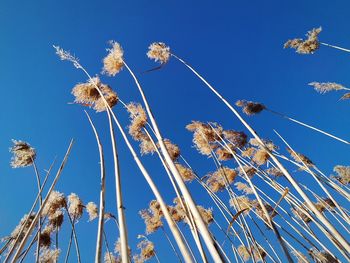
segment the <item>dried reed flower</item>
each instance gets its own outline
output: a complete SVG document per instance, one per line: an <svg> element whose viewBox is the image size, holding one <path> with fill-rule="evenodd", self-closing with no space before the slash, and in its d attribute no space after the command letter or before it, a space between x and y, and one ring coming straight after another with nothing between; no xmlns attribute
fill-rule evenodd
<svg viewBox="0 0 350 263"><path fill-rule="evenodd" d="M211 125L206 124L198 121L192 121L192 123L187 125L186 127L189 131L194 132L193 137L193 142L195 146L200 153L204 155L210 156L212 151L213 150L217 148L216 141L220 139L218 135L222 136L223 130L223 129L219 124L215 123L211 123Z"/></svg>
<svg viewBox="0 0 350 263"><path fill-rule="evenodd" d="M334 178L338 180L341 184L346 185L350 183L350 166L346 166L338 165L336 166L335 166L333 170L337 173L337 176L333 176Z"/></svg>
<svg viewBox="0 0 350 263"><path fill-rule="evenodd" d="M232 159L233 157L232 153L230 153L232 152L230 151L235 152L234 148L232 144L227 145L230 147L231 151L227 150L227 148L223 148L223 147L218 148L215 152L217 156L218 160L222 161L226 161Z"/></svg>
<svg viewBox="0 0 350 263"><path fill-rule="evenodd" d="M252 194L253 194L253 192L252 188L251 188L246 184L241 182L237 182L233 185L235 185L237 190L242 191L243 193L247 195Z"/></svg>
<svg viewBox="0 0 350 263"><path fill-rule="evenodd" d="M254 115L259 113L265 109L267 108L263 105L263 104L255 102L243 100L238 100L235 105L243 108L243 112L249 116Z"/></svg>
<svg viewBox="0 0 350 263"><path fill-rule="evenodd" d="M267 168L266 173L268 173L268 174L276 177L280 177L283 176L283 175L282 171L278 168L273 167L268 169Z"/></svg>
<svg viewBox="0 0 350 263"><path fill-rule="evenodd" d="M296 49L296 52L300 54L312 54L319 48L320 44L318 38L318 36L322 30L321 26L320 28L315 28L310 31L308 31L306 35L308 38L304 40L299 38L289 40L284 44L284 48L292 48Z"/></svg>
<svg viewBox="0 0 350 263"><path fill-rule="evenodd" d="M149 210L152 211L152 214L158 216L163 216L163 210L162 212L161 207L158 201L156 200L152 200L149 205Z"/></svg>
<svg viewBox="0 0 350 263"><path fill-rule="evenodd" d="M299 163L303 163L308 166L310 167L314 166L314 163L306 156L300 153L297 153L292 150L289 148L287 148L287 150L290 154L293 159L297 162Z"/></svg>
<svg viewBox="0 0 350 263"><path fill-rule="evenodd" d="M254 167L250 166L244 166L237 168L239 172L240 177L241 176L244 176L245 173L248 177L252 178L255 174L257 171ZM243 167L243 171L242 169Z"/></svg>
<svg viewBox="0 0 350 263"><path fill-rule="evenodd" d="M141 140L140 145L140 150L142 155L147 154L153 154L156 150L153 143L152 142L149 138L150 137L143 137L145 138Z"/></svg>
<svg viewBox="0 0 350 263"><path fill-rule="evenodd" d="M162 42L154 42L149 46L149 50L147 53L148 58L155 60L157 63L158 61L162 64L167 63L169 60L171 55L169 46Z"/></svg>
<svg viewBox="0 0 350 263"><path fill-rule="evenodd" d="M159 206L158 202L151 202L150 207L149 209L145 209L140 211L139 213L144 220L146 227L146 233L149 234L153 233L154 232L160 228L163 224L161 220L162 216L162 213L159 207L158 209L158 205Z"/></svg>
<svg viewBox="0 0 350 263"><path fill-rule="evenodd" d="M236 203L238 207L238 210L247 210L243 213L245 214L248 214L251 209L254 208L254 207L256 203L248 198L248 197L243 195L241 196L240 196L233 198L230 199L230 206L232 207L236 207Z"/></svg>
<svg viewBox="0 0 350 263"><path fill-rule="evenodd" d="M112 89L111 87L105 84L101 83L100 79L96 76L85 83L80 83L74 86L72 93L75 97L74 102L80 104L86 105L91 107L98 112L106 111L105 102L100 93L95 86L97 86L110 107L112 107L116 105L118 101L118 97L116 93Z"/></svg>
<svg viewBox="0 0 350 263"><path fill-rule="evenodd" d="M80 218L82 215L84 206L81 200L75 193L71 193L68 197L68 211L71 217L76 220Z"/></svg>
<svg viewBox="0 0 350 263"><path fill-rule="evenodd" d="M170 156L173 161L177 160L180 155L180 149L177 145L172 143L169 139L164 139L164 143L168 152ZM160 147L158 143L157 144L158 149Z"/></svg>
<svg viewBox="0 0 350 263"><path fill-rule="evenodd" d="M246 247L247 246L241 245L240 245L237 250L238 254L242 257L243 261L247 262L248 260L249 262L250 257L250 253Z"/></svg>
<svg viewBox="0 0 350 263"><path fill-rule="evenodd" d="M4 238L4 240L11 240L9 247L11 247L12 248L16 239L18 238L19 242L21 242L28 230L35 217L35 213L33 213L29 215L28 214L24 215L22 219L21 219L19 223L12 232L9 237ZM21 234L20 233L20 232L23 227L23 230ZM18 242L17 245L19 244Z"/></svg>
<svg viewBox="0 0 350 263"><path fill-rule="evenodd" d="M146 113L141 104L133 102L130 102L130 103L126 105L126 108L129 113L129 118L130 116L131 123L129 126L129 133L133 138L133 139L138 141L141 139L143 139L142 136L144 133L142 129L144 128L147 122L147 117Z"/></svg>
<svg viewBox="0 0 350 263"><path fill-rule="evenodd" d="M46 204L43 209L43 213L42 213L44 216L49 215L53 215L59 209L67 207L67 202L65 197L64 194L57 191L52 191L50 195Z"/></svg>
<svg viewBox="0 0 350 263"><path fill-rule="evenodd" d="M23 141L12 140L12 141L14 145L10 148L10 152L14 155L13 156L11 160L11 164L12 168L17 168L24 167L32 165L36 157L36 153L34 148L33 148L27 143Z"/></svg>
<svg viewBox="0 0 350 263"><path fill-rule="evenodd" d="M40 237L40 246L43 247L50 247L51 243L51 233L53 232L53 228L50 226L48 226L41 232Z"/></svg>
<svg viewBox="0 0 350 263"><path fill-rule="evenodd" d="M298 263L302 263L309 262L307 257L299 251L293 251L291 252L294 257L296 258L297 262Z"/></svg>
<svg viewBox="0 0 350 263"><path fill-rule="evenodd" d="M43 250L42 248L39 258L39 262L42 263L56 263L58 260L60 253L60 249L54 249L44 248Z"/></svg>
<svg viewBox="0 0 350 263"><path fill-rule="evenodd" d="M119 43L118 43L114 41L109 41L111 48L107 48L108 54L103 60L103 64L104 64L102 72L110 76L114 76L121 71L124 65L123 59L123 55L124 53L122 48Z"/></svg>
<svg viewBox="0 0 350 263"><path fill-rule="evenodd" d="M341 100L350 99L350 93L347 93L343 95L340 99Z"/></svg>
<svg viewBox="0 0 350 263"><path fill-rule="evenodd" d="M58 46L53 46L55 49L57 54L61 60L66 60L72 62L75 67L79 69L80 67L81 69L81 64L80 66L79 61L74 55L70 54L70 52L64 50Z"/></svg>
<svg viewBox="0 0 350 263"><path fill-rule="evenodd" d="M203 220L206 224L207 225L208 225L213 222L214 219L213 214L213 210L211 208L205 209L205 208L201 206L197 206L199 212Z"/></svg>
<svg viewBox="0 0 350 263"><path fill-rule="evenodd" d="M87 212L89 216L89 221L91 221L98 217L98 209L97 205L93 202L89 202L86 206L86 208L85 206Z"/></svg>
<svg viewBox="0 0 350 263"><path fill-rule="evenodd" d="M57 230L58 229L60 228L63 223L64 219L64 215L62 211L61 210L57 210L53 213L50 213L48 216L49 225Z"/></svg>
<svg viewBox="0 0 350 263"><path fill-rule="evenodd" d="M223 137L228 141L233 144L234 147L238 148L242 148L246 145L247 141L247 136L244 132L240 132L232 130L227 130L223 131Z"/></svg>
<svg viewBox="0 0 350 263"><path fill-rule="evenodd" d="M270 156L267 151L263 150L264 149L260 149L258 150L254 153L254 154L252 158L252 161L259 166L263 165L267 162L270 157Z"/></svg>
<svg viewBox="0 0 350 263"><path fill-rule="evenodd" d="M114 254L110 252L106 252L104 255L104 263L121 263L121 260L114 255Z"/></svg>
<svg viewBox="0 0 350 263"><path fill-rule="evenodd" d="M114 252L120 256L121 254L121 242L119 237L118 239L115 243L114 248ZM129 246L128 248L128 256L129 258L131 254L131 250Z"/></svg>
<svg viewBox="0 0 350 263"><path fill-rule="evenodd" d="M252 157L256 150L257 149L252 147L248 147L242 152L242 156L245 157Z"/></svg>
<svg viewBox="0 0 350 263"><path fill-rule="evenodd" d="M217 170L217 171L213 173L209 173L207 177L206 183L213 192L216 192L221 191L225 189L227 183L229 184L233 183L237 175L236 171L227 167L222 167Z"/></svg>
<svg viewBox="0 0 350 263"><path fill-rule="evenodd" d="M334 91L346 89L345 87L340 84L339 84L332 82L327 82L323 83L317 82L312 82L307 85L313 86L316 91L322 94L332 91Z"/></svg>
<svg viewBox="0 0 350 263"><path fill-rule="evenodd" d="M180 174L182 178L185 182L189 182L193 180L195 177L194 173L193 172L190 168L185 167L181 164L179 163L175 163L175 165Z"/></svg>
<svg viewBox="0 0 350 263"><path fill-rule="evenodd" d="M150 241L146 239L143 240L137 244L137 247L141 250L140 255L141 259L143 260L142 262L146 261L150 259L155 256L155 248L153 242Z"/></svg>
<svg viewBox="0 0 350 263"><path fill-rule="evenodd" d="M249 141L249 144L257 147L260 149L264 149L265 146L269 151L273 151L278 149L278 146L274 145L274 143L270 140L264 139L262 140L264 144L265 145L261 145L257 139L253 138L252 137Z"/></svg>

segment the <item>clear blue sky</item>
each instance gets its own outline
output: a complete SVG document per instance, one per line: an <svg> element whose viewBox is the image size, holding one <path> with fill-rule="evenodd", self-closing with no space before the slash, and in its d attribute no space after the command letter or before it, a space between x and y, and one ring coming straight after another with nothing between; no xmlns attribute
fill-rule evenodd
<svg viewBox="0 0 350 263"><path fill-rule="evenodd" d="M350 1L160 1L81 1L55 0L17 1L3 0L0 4L0 74L2 97L0 139L0 190L2 194L0 201L0 236L8 235L31 205L36 193L36 185L32 168L13 169L9 167L11 139L25 140L37 149L40 172L47 168L56 155L61 160L71 138L76 138L76 143L57 189L67 194L75 192L86 202L93 201L98 202L99 184L98 152L93 134L81 107L67 103L74 101L70 91L75 84L86 80L85 76L68 63L60 62L51 45L56 44L74 53L91 74L99 74L108 40L116 40L124 47L126 60L139 76L159 124L164 135L180 145L183 154L201 175L215 169L211 160L197 154L192 147L191 136L183 127L192 120L217 121L228 129L243 129L229 111L192 74L176 61L172 61L162 70L147 74L139 73L154 66L145 55L150 42L165 41L176 54L184 58L196 68L232 103L239 99L248 99L265 103L270 108L332 132L345 139L350 139L349 101L337 101L341 93L319 95L306 84L312 81L334 81L350 87L350 55L324 46L313 55L303 56L282 48L288 38L301 37L311 28L322 26L321 41L350 48L349 17ZM270 115L266 112L248 120L263 137L278 141L271 129L276 129L299 151L309 156L326 174L330 174L335 164L349 165L348 146ZM136 212L145 207L153 197L123 142L119 139L119 145L127 220L132 247L135 251L136 236L144 231L144 226ZM140 101L136 87L124 69L116 78L103 77L103 81L111 85L124 101ZM96 222L87 224L85 216L77 227L81 239L84 262L90 262L94 252ZM145 156L144 161L170 203L174 196L157 159ZM112 160L107 158L108 172L107 208L115 213ZM96 114L91 111L104 143L109 144L106 114ZM211 206L197 184L189 185L200 205ZM171 252L159 242L163 236L158 233L151 237L159 247L159 253L162 258ZM108 234L111 244L118 235L115 228L109 221ZM115 110L126 128L128 123L126 113L118 106ZM111 153L106 145L106 155Z"/></svg>

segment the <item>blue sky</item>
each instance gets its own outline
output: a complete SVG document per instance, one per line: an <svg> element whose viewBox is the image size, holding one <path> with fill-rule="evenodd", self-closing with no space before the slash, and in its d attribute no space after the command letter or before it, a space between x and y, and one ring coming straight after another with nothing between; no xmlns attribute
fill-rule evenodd
<svg viewBox="0 0 350 263"><path fill-rule="evenodd" d="M15 1L3 0L0 4L0 57L2 100L0 139L0 190L2 194L0 201L0 237L8 234L31 205L36 193L36 185L32 168L13 169L9 167L11 139L25 140L37 149L40 172L48 168L55 156L62 159L71 138L75 138L76 143L57 189L67 194L75 191L85 202L98 201L99 185L99 171L97 146L91 129L81 107L69 104L73 99L70 90L76 83L85 81L86 77L68 63L58 60L51 45L58 45L74 53L91 74L99 74L108 40L116 40L124 47L126 60L139 77L163 134L179 145L184 155L200 175L215 169L213 162L200 155L192 148L191 134L183 128L192 120L217 121L228 129L244 130L232 114L191 73L174 59L164 69L147 74L140 73L155 66L146 56L147 48L151 42L162 41L168 44L174 53L187 60L233 104L238 98L262 102L270 108L334 133L342 138L349 139L349 101L338 101L341 93L319 95L306 84L312 81L337 82L350 87L349 67L350 63L349 54L325 47L310 56L297 55L293 50L283 50L283 44L288 38L301 37L311 28L322 26L321 41L350 48L349 15L350 2L346 1L103 1L43 1ZM347 146L265 112L248 120L263 137L278 141L271 129L277 129L295 149L308 155L326 174L330 174L335 164L349 165ZM130 239L135 250L136 235L144 231L144 226L136 212L146 207L153 196L119 136L118 141L122 170L122 177ZM135 86L128 72L124 70L114 78L102 77L103 81L111 85L124 101L141 101ZM83 261L88 263L94 254L96 222L88 224L86 216L77 227L81 233ZM156 157L145 156L144 161L170 203L174 196ZM105 145L106 153L110 155L108 128L105 114L91 112ZM108 156L107 208L115 213L112 161ZM190 188L199 204L211 206L199 186L192 182ZM114 109L125 127L128 123L125 111L119 106ZM110 243L115 241L117 234L115 227L109 221ZM160 244L159 254L163 257L171 252ZM152 238L157 243L163 237L157 233Z"/></svg>

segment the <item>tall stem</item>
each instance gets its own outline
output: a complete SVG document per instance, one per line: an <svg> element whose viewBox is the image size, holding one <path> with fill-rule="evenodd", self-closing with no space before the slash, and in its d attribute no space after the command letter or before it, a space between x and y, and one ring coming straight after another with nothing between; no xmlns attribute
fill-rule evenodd
<svg viewBox="0 0 350 263"><path fill-rule="evenodd" d="M203 238L203 240L207 247L212 257L215 262L223 262L222 257L217 249L214 241L206 225L201 216L193 199L182 178L169 154L164 143L163 138L153 115L147 100L140 84L138 80L133 72L124 61L125 66L133 78L138 88L142 98L145 105L146 110L149 117L163 155L171 171L172 172L185 200L189 207L193 215L194 220L199 231Z"/></svg>
<svg viewBox="0 0 350 263"><path fill-rule="evenodd" d="M128 262L129 258L128 253L128 245L127 230L124 210L122 194L121 185L120 171L118 155L117 146L115 138L112 120L110 112L107 110L110 131L111 141L113 152L115 176L116 197L117 205L119 228L120 239L121 249L121 254L122 262Z"/></svg>
<svg viewBox="0 0 350 263"><path fill-rule="evenodd" d="M104 222L105 200L105 172L104 157L103 148L97 131L88 113L85 111L86 114L92 128L94 132L98 146L100 162L101 185L100 194L99 218L98 223L98 228L96 246L95 263L99 263L101 262L102 252L103 232Z"/></svg>

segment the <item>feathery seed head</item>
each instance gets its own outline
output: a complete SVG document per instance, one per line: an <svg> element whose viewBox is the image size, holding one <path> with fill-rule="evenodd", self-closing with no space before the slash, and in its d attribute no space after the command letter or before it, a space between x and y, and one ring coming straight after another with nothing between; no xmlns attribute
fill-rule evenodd
<svg viewBox="0 0 350 263"><path fill-rule="evenodd" d="M39 258L39 262L44 263L53 263L57 262L60 254L60 249L55 249L43 248L41 251Z"/></svg>
<svg viewBox="0 0 350 263"><path fill-rule="evenodd" d="M75 193L71 193L68 197L68 211L71 217L76 220L80 218L82 216L83 212L83 208L84 208L83 204L81 200Z"/></svg>
<svg viewBox="0 0 350 263"><path fill-rule="evenodd" d="M293 149L287 148L287 150L291 156L295 161L299 163L303 163L308 166L310 167L314 166L314 163L306 156L300 153L297 153L292 150Z"/></svg>
<svg viewBox="0 0 350 263"><path fill-rule="evenodd" d="M320 28L315 28L310 31L307 32L306 37L308 37L304 40L299 38L289 40L284 44L284 48L291 48L296 49L296 52L300 54L312 54L319 48L320 44L319 39L318 41L318 36L322 30L321 26Z"/></svg>
<svg viewBox="0 0 350 263"><path fill-rule="evenodd" d="M79 60L74 55L70 54L70 52L64 50L58 46L53 46L55 49L57 54L61 60L66 60L72 62L75 67L79 69L80 68L82 68L80 64L79 65Z"/></svg>
<svg viewBox="0 0 350 263"><path fill-rule="evenodd" d="M107 48L108 54L103 60L103 64L104 64L102 72L110 76L114 76L121 71L124 65L123 59L123 55L124 53L122 48L119 43L118 43L114 41L109 41L111 48Z"/></svg>
<svg viewBox="0 0 350 263"><path fill-rule="evenodd" d="M238 100L235 105L243 108L243 112L249 116L254 115L259 113L265 109L267 108L263 105L263 104L255 102L243 100Z"/></svg>
<svg viewBox="0 0 350 263"><path fill-rule="evenodd" d="M333 170L337 173L337 176L333 176L334 178L338 180L341 184L346 185L350 183L350 166L346 166L338 165L336 166L335 166Z"/></svg>
<svg viewBox="0 0 350 263"><path fill-rule="evenodd" d="M207 177L206 183L213 192L216 192L221 191L225 189L227 184L229 184L233 183L237 175L236 171L227 167L222 167L213 173L209 173Z"/></svg>
<svg viewBox="0 0 350 263"><path fill-rule="evenodd" d="M185 182L189 182L193 180L195 177L194 173L193 172L190 168L185 167L181 164L179 163L175 163L175 165L180 174L182 178Z"/></svg>
<svg viewBox="0 0 350 263"><path fill-rule="evenodd" d="M50 195L46 204L43 209L43 215L51 215L55 214L56 211L61 209L67 207L67 202L65 197L64 194L57 191L52 191Z"/></svg>
<svg viewBox="0 0 350 263"><path fill-rule="evenodd" d="M29 166L32 165L36 157L36 153L34 148L33 148L27 143L23 141L12 140L12 141L14 145L10 148L10 152L14 155L13 156L11 160L11 164L12 168L16 168Z"/></svg>
<svg viewBox="0 0 350 263"><path fill-rule="evenodd" d="M112 89L110 86L101 83L100 79L96 76L87 82L78 84L72 89L72 93L75 97L74 102L80 104L91 106L97 112L101 112L106 110L104 99L102 97L96 87L97 86L103 95L109 106L112 107L116 105L118 101L118 97L116 93Z"/></svg>
<svg viewBox="0 0 350 263"><path fill-rule="evenodd" d="M339 84L332 82L326 82L322 83L318 82L312 82L307 85L313 86L316 91L322 94L332 91L342 90L346 88L340 84Z"/></svg>
<svg viewBox="0 0 350 263"><path fill-rule="evenodd" d="M89 221L91 221L98 217L98 209L97 205L93 202L89 202L86 206L86 208L85 206L87 212L89 216Z"/></svg>
<svg viewBox="0 0 350 263"><path fill-rule="evenodd" d="M234 145L234 147L240 148L240 149L244 147L246 145L247 141L247 135L243 132L239 132L232 130L226 130L224 131L223 132L223 137L228 141Z"/></svg>
<svg viewBox="0 0 350 263"><path fill-rule="evenodd" d="M166 43L158 42L154 42L149 46L149 50L147 53L148 58L152 59L162 64L167 63L169 60L171 55L170 51L170 47L165 44Z"/></svg>
<svg viewBox="0 0 350 263"><path fill-rule="evenodd" d="M235 185L237 190L241 191L245 194L247 195L252 194L253 194L253 190L246 184L241 182L237 182L233 185Z"/></svg>
<svg viewBox="0 0 350 263"><path fill-rule="evenodd" d="M106 252L104 255L104 263L121 263L121 260L114 255L114 254L110 252Z"/></svg>

